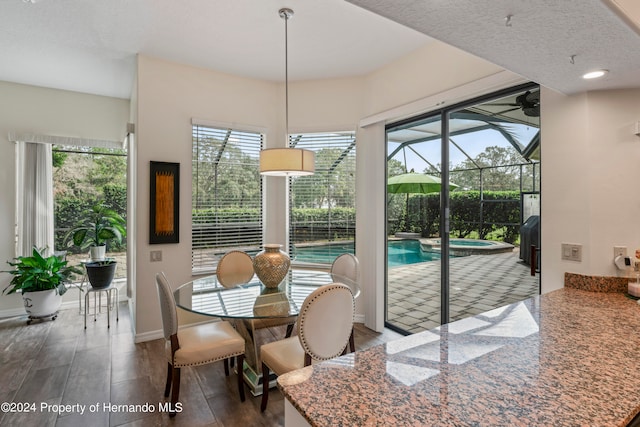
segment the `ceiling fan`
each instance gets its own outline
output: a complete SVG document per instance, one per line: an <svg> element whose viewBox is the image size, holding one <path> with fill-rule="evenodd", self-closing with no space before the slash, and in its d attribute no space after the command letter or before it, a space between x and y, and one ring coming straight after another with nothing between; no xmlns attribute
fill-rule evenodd
<svg viewBox="0 0 640 427"><path fill-rule="evenodd" d="M516 110L521 109L526 116L533 117L540 117L540 92L539 91L527 91L517 96L513 103L490 103L484 105L493 106L504 106L513 107L508 109L494 113L493 116L502 114Z"/></svg>

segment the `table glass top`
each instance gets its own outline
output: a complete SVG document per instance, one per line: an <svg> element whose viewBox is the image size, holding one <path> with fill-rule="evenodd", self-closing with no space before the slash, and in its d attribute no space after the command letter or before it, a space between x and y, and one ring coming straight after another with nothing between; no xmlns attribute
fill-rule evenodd
<svg viewBox="0 0 640 427"><path fill-rule="evenodd" d="M326 271L304 270L291 270L283 282L276 288L266 288L255 275L248 283L231 288L225 288L219 284L215 275L198 278L179 287L174 293L177 306L194 313L224 318L258 319L297 316L305 298L318 287L335 282L343 283L351 288L355 298L359 293L359 289L356 283L344 277L333 275Z"/></svg>

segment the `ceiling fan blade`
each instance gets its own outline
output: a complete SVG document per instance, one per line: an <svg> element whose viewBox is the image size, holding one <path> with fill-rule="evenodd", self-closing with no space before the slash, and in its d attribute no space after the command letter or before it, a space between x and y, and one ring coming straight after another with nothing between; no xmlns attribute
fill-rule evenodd
<svg viewBox="0 0 640 427"><path fill-rule="evenodd" d="M540 92L538 91L534 92L533 92L526 94L526 98L525 96L526 101L530 102L531 103L539 103L540 99Z"/></svg>
<svg viewBox="0 0 640 427"><path fill-rule="evenodd" d="M511 106L515 107L520 105L516 103L487 103L489 104L484 104L482 105L491 106Z"/></svg>
<svg viewBox="0 0 640 427"><path fill-rule="evenodd" d="M512 108L501 111L491 114L491 116L498 116L508 112L514 111L520 109L520 107L514 107L516 108Z"/></svg>
<svg viewBox="0 0 640 427"><path fill-rule="evenodd" d="M541 106L537 105L536 106L528 108L524 108L523 111L526 116L533 117L539 117L540 115L540 107Z"/></svg>

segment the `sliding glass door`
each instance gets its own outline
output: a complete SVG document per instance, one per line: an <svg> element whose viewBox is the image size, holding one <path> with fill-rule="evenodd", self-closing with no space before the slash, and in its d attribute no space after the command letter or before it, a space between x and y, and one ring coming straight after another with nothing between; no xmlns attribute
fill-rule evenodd
<svg viewBox="0 0 640 427"><path fill-rule="evenodd" d="M387 325L399 331L412 333L430 329L440 324L442 316L442 252L437 250L426 251L422 247L426 238L440 236L441 218L440 193L442 186L440 182L442 147L440 114L401 124L387 130L388 155L387 166L387 262L386 319Z"/></svg>
<svg viewBox="0 0 640 427"><path fill-rule="evenodd" d="M405 333L419 332L539 294L539 265L529 265L539 259L539 228L528 225L539 224L540 184L539 154L540 150L539 89L536 85L527 85L497 93L399 123L387 126L387 249L386 326Z"/></svg>

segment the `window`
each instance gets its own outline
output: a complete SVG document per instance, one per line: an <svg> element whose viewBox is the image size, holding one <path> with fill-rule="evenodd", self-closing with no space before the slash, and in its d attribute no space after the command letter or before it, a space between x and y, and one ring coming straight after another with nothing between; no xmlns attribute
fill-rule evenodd
<svg viewBox="0 0 640 427"><path fill-rule="evenodd" d="M294 261L316 263L331 263L336 256L345 252L354 252L355 225L355 132L300 134L290 136L290 146L315 151L315 174L310 176L292 177L290 181L290 252Z"/></svg>
<svg viewBox="0 0 640 427"><path fill-rule="evenodd" d="M262 233L262 185L259 173L259 155L263 142L263 134L256 132L203 126L194 124L192 130L192 266L192 272L212 269L221 255L232 249L255 251L261 247Z"/></svg>
<svg viewBox="0 0 640 427"><path fill-rule="evenodd" d="M103 203L120 214L126 221L127 189L127 150L123 148L110 148L83 146L53 145L53 176L55 239L55 250L67 250L67 259L71 264L75 264L88 257L87 251L74 246L70 246L68 233L78 222L83 213L89 211L98 203ZM115 258L118 262L115 279L124 279L126 275L126 237L121 242L110 241L107 246L108 256Z"/></svg>

